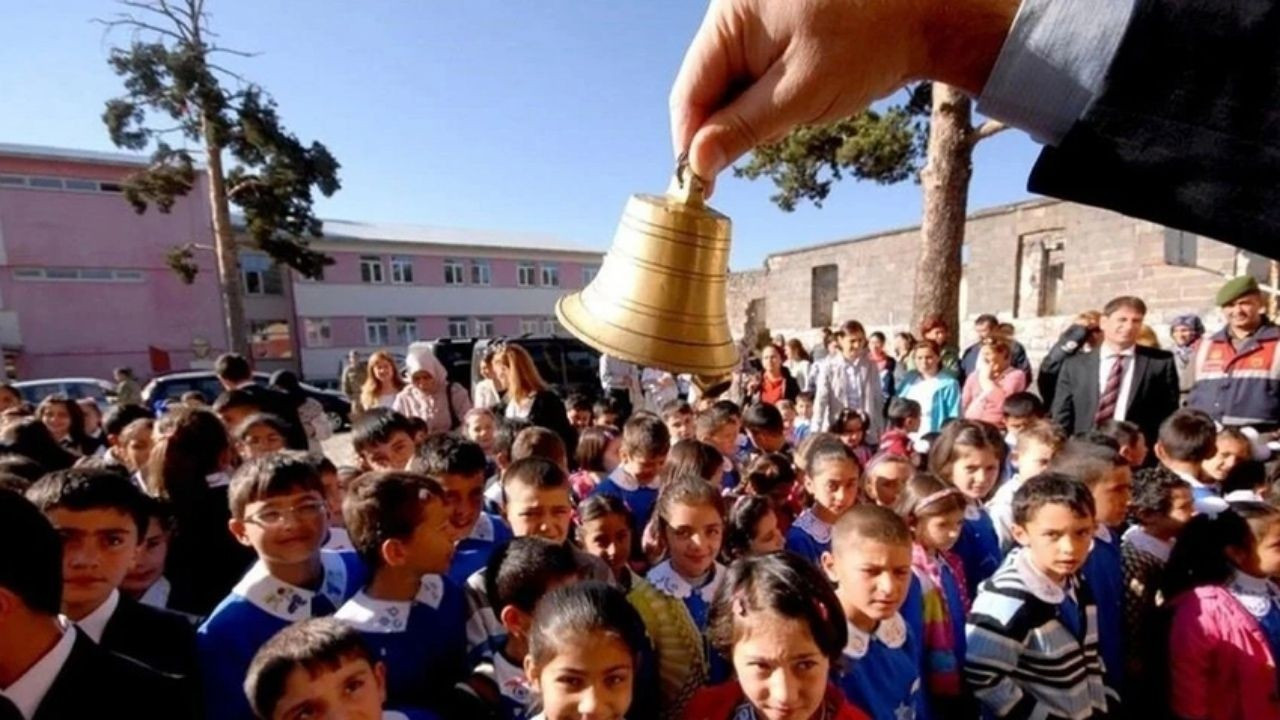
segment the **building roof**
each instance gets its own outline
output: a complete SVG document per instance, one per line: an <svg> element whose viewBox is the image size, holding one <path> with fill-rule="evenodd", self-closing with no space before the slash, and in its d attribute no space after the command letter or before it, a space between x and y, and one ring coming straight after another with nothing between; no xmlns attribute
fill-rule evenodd
<svg viewBox="0 0 1280 720"><path fill-rule="evenodd" d="M97 151L47 146L6 143L0 143L0 156L21 157L39 159L69 161L128 166L147 166L150 162L150 155Z"/></svg>
<svg viewBox="0 0 1280 720"><path fill-rule="evenodd" d="M316 242L340 242L355 241L400 243L470 247L501 248L555 251L598 254L602 251L548 234L504 231L461 229L409 224L368 222L334 219L323 219L324 238Z"/></svg>

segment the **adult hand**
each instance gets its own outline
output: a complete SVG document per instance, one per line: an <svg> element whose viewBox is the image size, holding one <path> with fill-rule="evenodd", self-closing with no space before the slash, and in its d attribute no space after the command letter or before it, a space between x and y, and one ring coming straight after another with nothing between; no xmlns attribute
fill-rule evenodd
<svg viewBox="0 0 1280 720"><path fill-rule="evenodd" d="M691 170L708 181L755 145L780 139L795 126L833 121L860 111L914 79L926 78L946 82L976 95L984 85L1019 4L1019 0L714 0L687 52L669 98L674 152L688 151Z"/></svg>

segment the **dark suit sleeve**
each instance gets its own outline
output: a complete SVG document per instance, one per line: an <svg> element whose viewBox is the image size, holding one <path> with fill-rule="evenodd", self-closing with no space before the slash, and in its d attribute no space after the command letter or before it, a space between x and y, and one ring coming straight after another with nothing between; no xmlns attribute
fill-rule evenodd
<svg viewBox="0 0 1280 720"><path fill-rule="evenodd" d="M1280 235L1280 115L1280 3L1270 0L1195 1L1138 0L1131 24L1111 66L1106 89L1057 147L1044 150L1028 183L1031 191L1108 209L1225 241L1270 257L1280 257L1274 238Z"/></svg>
<svg viewBox="0 0 1280 720"><path fill-rule="evenodd" d="M1067 435L1074 434L1075 420L1074 395L1073 391L1074 377L1073 364L1069 362L1064 362L1058 371L1050 416L1054 422L1060 426Z"/></svg>
<svg viewBox="0 0 1280 720"><path fill-rule="evenodd" d="M1160 384L1159 413L1160 422L1178 410L1180 397L1180 385L1175 362L1172 356L1168 356L1162 364L1162 371Z"/></svg>

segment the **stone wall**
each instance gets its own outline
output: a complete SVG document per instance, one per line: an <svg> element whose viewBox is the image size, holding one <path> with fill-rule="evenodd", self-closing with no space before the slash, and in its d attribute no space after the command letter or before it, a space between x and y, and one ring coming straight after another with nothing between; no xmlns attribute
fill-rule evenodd
<svg viewBox="0 0 1280 720"><path fill-rule="evenodd" d="M989 312L1016 326L1019 339L1036 361L1077 313L1099 307L1116 295L1136 295L1148 302L1150 324L1167 344L1167 321L1186 312L1199 312L1209 327L1221 325L1211 299L1226 277L1246 270L1265 282L1267 263L1239 254L1230 246L1096 208L1045 199L988 209L970 215L964 253L965 268L961 288L962 342L970 341L972 317ZM764 322L770 330L812 341L820 336L821 323L815 323L815 300L826 301L824 288L814 288L815 269L835 265L837 295L832 313L833 324L856 317L869 328L888 332L908 329L919 228L907 228L778 253L766 257L765 269L733 274L730 279L730 323L736 337L742 336L751 299L767 297ZM1175 266L1166 262L1166 247L1176 249L1191 267ZM829 281L830 268L818 274Z"/></svg>

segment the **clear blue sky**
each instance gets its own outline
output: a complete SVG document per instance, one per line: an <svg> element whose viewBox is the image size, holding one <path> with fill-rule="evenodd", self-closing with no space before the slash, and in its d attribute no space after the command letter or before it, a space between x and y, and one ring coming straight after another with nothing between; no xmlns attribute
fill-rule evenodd
<svg viewBox="0 0 1280 720"><path fill-rule="evenodd" d="M222 44L263 54L247 61L229 57L226 63L267 88L278 100L285 123L304 140L322 140L342 163L343 190L318 206L325 217L551 233L605 250L629 193L662 191L672 169L666 102L670 84L706 5L688 0L650 0L646 2L445 0L207 0ZM121 9L109 0L62 0L28 3L11 0L0 29L0 141L113 150L99 117L105 100L119 93L122 85L104 62L110 46L129 40L121 30L109 35L90 21ZM912 182L889 188L846 180L823 208L781 212L769 200L772 184L724 177L712 203L734 220L733 268L756 267L768 253L919 222L920 190ZM978 146L970 209L1025 199L1025 179L1038 149L1024 134L1007 132Z"/></svg>

